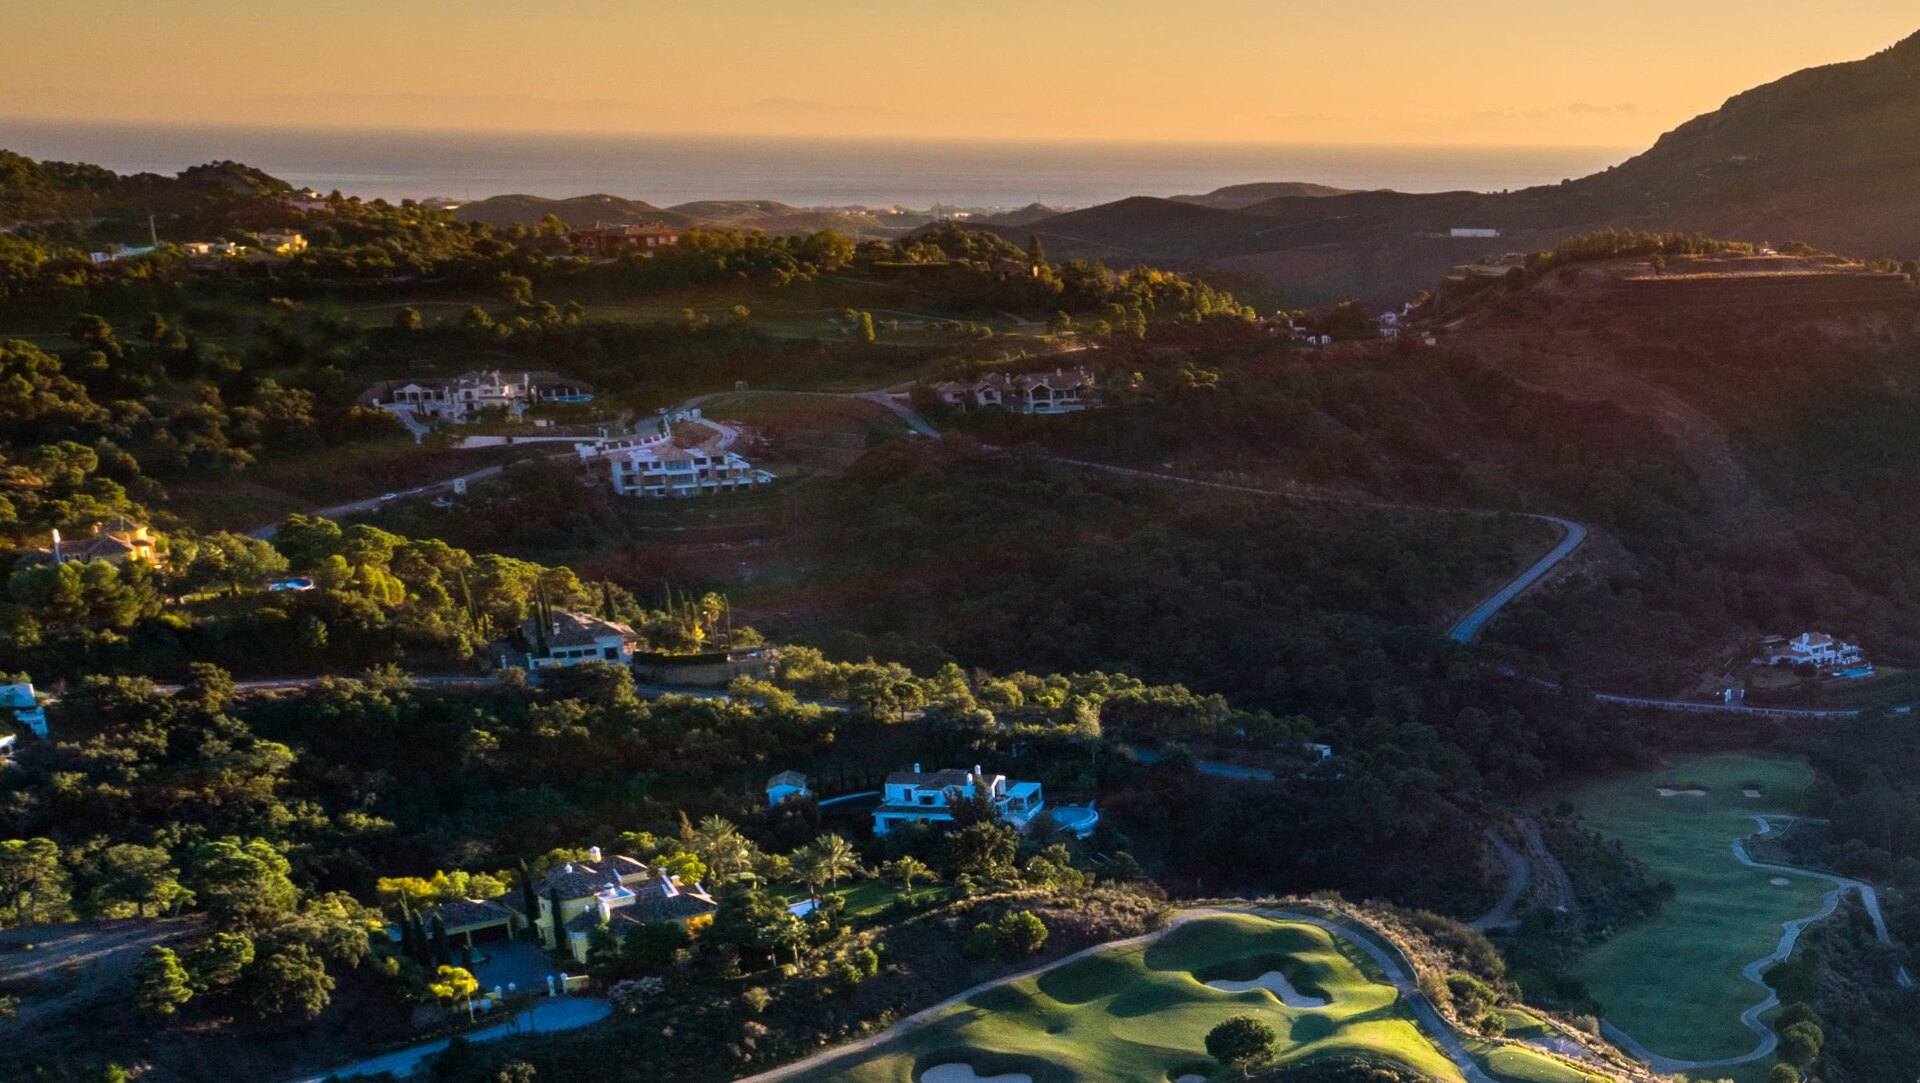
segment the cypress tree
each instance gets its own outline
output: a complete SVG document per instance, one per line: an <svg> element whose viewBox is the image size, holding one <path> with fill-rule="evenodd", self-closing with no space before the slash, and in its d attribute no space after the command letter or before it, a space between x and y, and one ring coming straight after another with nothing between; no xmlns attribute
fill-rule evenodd
<svg viewBox="0 0 1920 1083"><path fill-rule="evenodd" d="M528 932L537 939L538 933L535 923L539 913L536 889L527 861L523 859L519 862L520 882L523 906L528 924Z"/></svg>
<svg viewBox="0 0 1920 1083"><path fill-rule="evenodd" d="M453 956L447 932L444 923L437 913L432 920L433 940L433 952L436 965L453 965Z"/></svg>
<svg viewBox="0 0 1920 1083"><path fill-rule="evenodd" d="M564 942L561 924L561 901L556 888L549 888L548 895L548 901L551 909L552 929L552 942L549 946L558 949Z"/></svg>
<svg viewBox="0 0 1920 1083"><path fill-rule="evenodd" d="M399 923L400 931L400 951L408 958L418 960L418 950L414 935L413 916L409 902L403 896Z"/></svg>
<svg viewBox="0 0 1920 1083"><path fill-rule="evenodd" d="M417 913L413 916L414 932L414 939L416 950L415 961L425 968L431 970L434 965L432 957L431 944L427 931L427 924L424 916Z"/></svg>

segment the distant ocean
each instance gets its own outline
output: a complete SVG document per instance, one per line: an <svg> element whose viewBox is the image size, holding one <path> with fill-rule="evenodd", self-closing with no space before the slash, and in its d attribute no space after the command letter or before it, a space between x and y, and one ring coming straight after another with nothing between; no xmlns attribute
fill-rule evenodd
<svg viewBox="0 0 1920 1083"><path fill-rule="evenodd" d="M370 198L477 198L511 192L553 197L608 193L664 206L699 199L772 199L798 206L1019 207L1036 201L1053 206L1087 206L1129 196L1203 193L1225 185L1264 181L1304 181L1346 188L1389 188L1412 192L1456 190L1495 191L1557 182L1599 170L1628 156L1621 148L1561 147L1554 148L1040 143L508 133L297 130L244 127L137 127L0 120L0 146L32 157L98 163L120 172L175 172L190 165L223 158L245 162L296 184Z"/></svg>

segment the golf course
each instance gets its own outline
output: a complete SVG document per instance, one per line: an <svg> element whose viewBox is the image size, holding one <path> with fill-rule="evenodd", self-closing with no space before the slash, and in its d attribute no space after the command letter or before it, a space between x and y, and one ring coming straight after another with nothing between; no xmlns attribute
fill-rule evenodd
<svg viewBox="0 0 1920 1083"><path fill-rule="evenodd" d="M1776 950L1784 923L1818 913L1831 883L1819 879L1746 867L1734 856L1733 841L1756 833L1755 815L1796 813L1813 773L1803 761L1734 754L1677 757L1659 768L1592 784L1566 794L1591 828L1621 844L1676 890L1658 918L1629 928L1586 953L1571 968L1605 1007L1607 1021L1651 1050L1675 1059L1706 1060L1743 1055L1755 1047L1755 1035L1740 1023L1741 1013L1761 1002L1767 993L1742 975L1743 966Z"/></svg>
<svg viewBox="0 0 1920 1083"><path fill-rule="evenodd" d="M1402 1065L1435 1080L1459 1083L1462 1074L1424 1036L1396 990L1359 950L1312 925L1260 917L1222 914L1191 920L1151 943L1121 947L983 991L875 1048L854 1052L793 1078L810 1082L915 1083L1014 1075L1045 1083L1099 1080L1121 1083L1167 1083L1187 1077L1210 1078L1222 1069L1204 1051L1204 1037L1214 1025L1234 1015L1251 1014L1267 1021L1281 1037L1280 1061L1340 1053Z"/></svg>

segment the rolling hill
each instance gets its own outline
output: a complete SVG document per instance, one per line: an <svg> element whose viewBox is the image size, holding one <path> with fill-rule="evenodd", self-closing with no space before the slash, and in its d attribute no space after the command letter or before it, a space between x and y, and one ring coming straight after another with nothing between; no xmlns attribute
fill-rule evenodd
<svg viewBox="0 0 1920 1083"><path fill-rule="evenodd" d="M523 194L504 194L462 205L455 213L459 220L480 222L497 227L535 224L551 213L569 226L590 226L597 223L626 224L647 221L664 221L673 225L692 225L696 217L678 211L662 209L646 202L605 194L595 194L559 199Z"/></svg>
<svg viewBox="0 0 1920 1083"><path fill-rule="evenodd" d="M1605 226L1692 231L1756 241L1798 240L1861 256L1906 256L1920 250L1920 33L1868 58L1801 71L1742 94L1664 135L1648 151L1600 173L1565 183L1502 193L1329 192L1304 184L1241 185L1199 197L1129 199L1022 224L1018 229L985 224L1017 243L1030 232L1046 238L1051 253L1109 260L1150 257L1189 269L1218 268L1252 274L1282 287L1300 303L1323 304L1349 295L1387 303L1429 284L1450 266L1491 254L1545 248L1561 237ZM1496 238L1453 238L1449 231L1461 227L1498 229Z"/></svg>
<svg viewBox="0 0 1920 1083"><path fill-rule="evenodd" d="M1352 190L1305 182L1258 182L1225 186L1201 195L1178 195L1171 197L1174 201L1235 211L1274 199L1290 197L1323 197L1349 194Z"/></svg>

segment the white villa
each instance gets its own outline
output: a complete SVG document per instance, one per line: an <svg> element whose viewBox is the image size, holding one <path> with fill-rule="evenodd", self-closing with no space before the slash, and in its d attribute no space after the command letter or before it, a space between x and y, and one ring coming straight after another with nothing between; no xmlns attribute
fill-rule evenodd
<svg viewBox="0 0 1920 1083"><path fill-rule="evenodd" d="M882 801L873 813L875 835L882 835L900 823L952 821L950 799L956 795L967 797L984 795L992 802L1002 819L1021 830L1045 807L1041 784L1036 782L1011 782L1003 775L987 775L978 764L970 772L953 768L924 774L917 763L911 772L893 772L886 779Z"/></svg>
<svg viewBox="0 0 1920 1083"><path fill-rule="evenodd" d="M754 468L746 458L732 451L688 449L670 445L636 447L624 453L602 456L608 464L608 474L615 492L621 495L651 498L681 498L736 491L771 482L775 476L766 470Z"/></svg>
<svg viewBox="0 0 1920 1083"><path fill-rule="evenodd" d="M495 408L517 420L529 406L539 402L586 402L594 397L587 385L547 372L523 372L505 375L499 370L476 370L447 381L411 382L397 385L391 382L373 390L373 402L388 409L408 412L423 420L436 420L454 424L477 422L484 410Z"/></svg>
<svg viewBox="0 0 1920 1083"><path fill-rule="evenodd" d="M529 672L596 661L625 666L631 663L639 638L636 632L628 625L577 612L557 611L553 613L551 626L542 633L537 615L522 622L521 633L529 645L525 667Z"/></svg>
<svg viewBox="0 0 1920 1083"><path fill-rule="evenodd" d="M992 373L972 381L949 381L935 384L933 390L943 403L965 410L982 407L999 406L1019 413L1034 414L1057 414L1077 411L1099 405L1094 377L1082 369L1059 370L1052 374L1027 374L1011 375Z"/></svg>
<svg viewBox="0 0 1920 1083"><path fill-rule="evenodd" d="M1806 663L1820 670L1845 669L1867 665L1864 653L1857 645L1842 641L1827 633L1803 632L1790 640L1775 636L1762 641L1761 654L1752 661L1757 665L1771 665L1798 666Z"/></svg>

